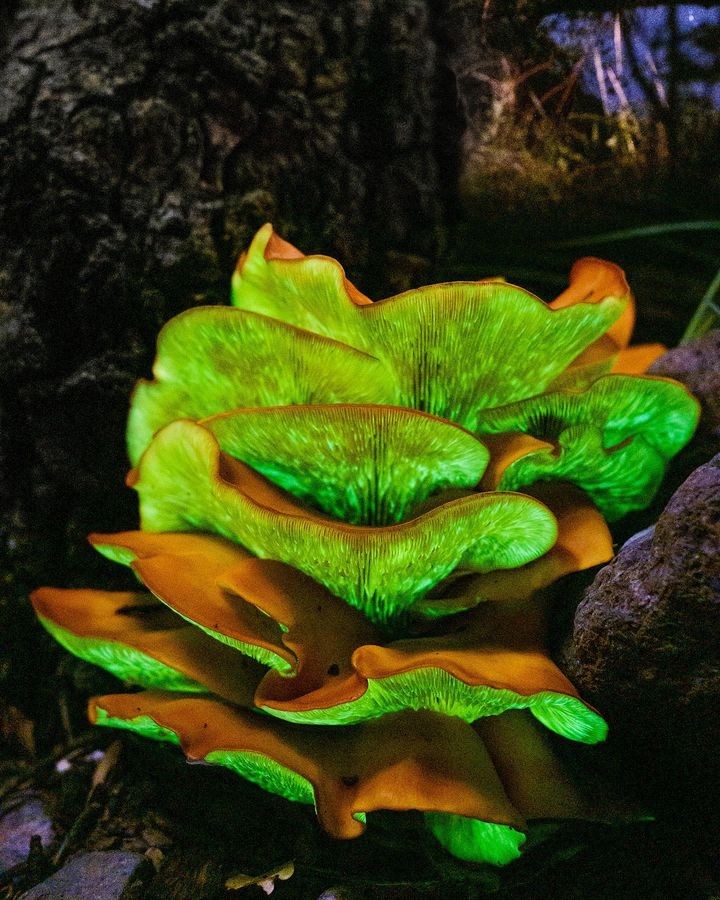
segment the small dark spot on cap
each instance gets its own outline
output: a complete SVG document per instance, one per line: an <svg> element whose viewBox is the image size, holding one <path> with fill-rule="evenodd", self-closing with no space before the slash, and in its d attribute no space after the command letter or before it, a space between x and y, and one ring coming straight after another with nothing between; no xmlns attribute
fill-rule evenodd
<svg viewBox="0 0 720 900"><path fill-rule="evenodd" d="M340 777L342 782L346 787L352 787L356 785L359 781L359 775L344 775Z"/></svg>
<svg viewBox="0 0 720 900"><path fill-rule="evenodd" d="M335 676L339 675L340 669L338 663L332 663L327 670L327 675Z"/></svg>

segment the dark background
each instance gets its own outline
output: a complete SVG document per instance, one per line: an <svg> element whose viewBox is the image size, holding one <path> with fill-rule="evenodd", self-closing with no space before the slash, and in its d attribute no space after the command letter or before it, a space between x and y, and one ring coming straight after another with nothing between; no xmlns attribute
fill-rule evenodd
<svg viewBox="0 0 720 900"><path fill-rule="evenodd" d="M84 733L82 701L102 677L62 654L35 624L25 596L38 583L117 586L124 578L86 547L85 533L132 528L136 520L134 496L125 488L124 421L132 383L149 372L157 330L169 317L190 306L225 302L235 258L265 220L305 251L337 256L361 289L376 299L421 283L502 274L548 298L562 290L572 259L592 252L623 264L639 301L638 340L678 342L717 272L720 219L720 8L712 4L661 6L532 0L304 0L292 3L227 0L6 0L0 8L0 680L7 772L16 774ZM586 836L580 865L555 864L579 851L571 840L529 860L511 875L473 874L395 851L384 832L374 850L326 847L301 813L214 774L189 774L165 753L125 748L125 792L117 832L120 844L141 812L131 804L136 794L205 822L203 841L180 834L177 866L188 897L219 897L220 873L242 843L257 872L297 853L278 815L293 818L292 838L308 843L305 897L332 883L384 880L415 884L408 895L455 896L497 888L509 896L656 896L711 896L713 877L707 849L685 848L677 830L640 825ZM244 838L231 840L224 825L228 795L257 803L261 816L230 817ZM76 820L78 797L55 800L67 828ZM187 875L208 865L211 847L215 874L201 887ZM166 885L156 896L187 896ZM145 759L161 774L149 779Z"/></svg>

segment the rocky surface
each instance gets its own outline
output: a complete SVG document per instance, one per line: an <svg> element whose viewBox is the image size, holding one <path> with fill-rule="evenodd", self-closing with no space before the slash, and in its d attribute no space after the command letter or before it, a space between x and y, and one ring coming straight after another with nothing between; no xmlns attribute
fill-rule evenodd
<svg viewBox="0 0 720 900"><path fill-rule="evenodd" d="M621 756L628 776L655 807L682 808L684 817L711 825L717 834L716 810L720 795L720 771L717 764L717 748L720 743L720 498L720 453L693 473L673 496L656 525L627 542L612 562L601 570L577 609L572 640L565 655L565 669L583 695L603 711L611 727L610 749Z"/></svg>
<svg viewBox="0 0 720 900"><path fill-rule="evenodd" d="M48 848L55 840L55 829L42 801L38 796L29 796L16 798L12 806L0 809L0 871L8 870L26 861L30 853L31 843L33 839L39 842L40 848Z"/></svg>
<svg viewBox="0 0 720 900"><path fill-rule="evenodd" d="M703 337L684 345L673 348L666 353L651 366L649 374L673 378L684 383L700 402L702 413L698 429L692 443L683 454L679 461L687 473L704 463L720 449L720 330L714 330Z"/></svg>
<svg viewBox="0 0 720 900"><path fill-rule="evenodd" d="M24 894L24 900L96 900L119 900L128 885L137 874L140 866L147 862L141 854L129 852L95 852L78 853L58 871L47 879Z"/></svg>

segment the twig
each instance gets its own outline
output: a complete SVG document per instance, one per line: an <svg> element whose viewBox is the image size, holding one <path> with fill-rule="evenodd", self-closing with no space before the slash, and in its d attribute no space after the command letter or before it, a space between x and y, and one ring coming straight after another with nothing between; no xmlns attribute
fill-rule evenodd
<svg viewBox="0 0 720 900"><path fill-rule="evenodd" d="M616 13L614 18L613 29L614 52L615 58L615 70L620 78L623 74L623 51L622 28L620 13Z"/></svg>
<svg viewBox="0 0 720 900"><path fill-rule="evenodd" d="M609 117L611 113L609 105L609 100L605 78L605 73L599 49L596 45L593 49L593 58L596 78L600 94L604 115Z"/></svg>
<svg viewBox="0 0 720 900"><path fill-rule="evenodd" d="M628 153L636 153L636 147L629 130L631 122L634 118L627 96L617 75L611 66L607 66L607 74L620 104L621 110L619 116L619 120Z"/></svg>
<svg viewBox="0 0 720 900"><path fill-rule="evenodd" d="M122 746L121 741L114 741L110 746L97 766L93 775L92 784L83 809L67 833L59 848L51 860L54 867L59 866L64 860L76 839L81 835L90 822L102 812L106 789L106 783L108 776L118 761Z"/></svg>

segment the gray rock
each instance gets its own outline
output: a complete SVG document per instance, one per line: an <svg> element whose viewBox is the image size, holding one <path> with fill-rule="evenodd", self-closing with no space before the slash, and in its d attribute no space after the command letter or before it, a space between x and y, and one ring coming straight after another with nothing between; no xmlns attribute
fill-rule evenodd
<svg viewBox="0 0 720 900"><path fill-rule="evenodd" d="M615 525L613 530L615 538L622 541L649 523L656 520L672 495L694 470L708 461L720 448L720 330L715 330L692 342L671 349L662 356L650 367L648 374L675 379L685 385L700 402L701 415L695 435L690 442L671 462L662 485L648 509L631 515Z"/></svg>
<svg viewBox="0 0 720 900"><path fill-rule="evenodd" d="M720 437L720 330L714 330L702 337L685 345L681 345L670 350L657 360L649 369L650 374L674 378L685 384L700 401L703 408L703 418L700 431Z"/></svg>
<svg viewBox="0 0 720 900"><path fill-rule="evenodd" d="M144 861L143 855L139 853L115 851L111 852L95 851L80 853L71 858L59 871L23 895L23 900L117 900Z"/></svg>
<svg viewBox="0 0 720 900"><path fill-rule="evenodd" d="M0 870L6 870L25 861L28 857L31 837L38 836L45 849L53 842L55 834L53 824L47 815L42 801L36 797L29 797L18 805L5 811L0 811Z"/></svg>
<svg viewBox="0 0 720 900"><path fill-rule="evenodd" d="M657 801L690 803L713 819L720 794L720 768L717 764L717 748L720 743L720 499L720 454L696 470L673 496L655 527L627 542L611 563L601 570L577 609L572 639L565 653L565 670L586 699L598 707L609 720L614 747L622 752L628 769L641 774L643 784Z"/></svg>
<svg viewBox="0 0 720 900"><path fill-rule="evenodd" d="M720 446L720 330L714 330L701 338L669 350L650 367L649 374L673 378L685 384L701 404L701 417L697 431L692 441L679 457L673 469L677 472L682 470L682 477L686 477L693 469L704 463L714 455Z"/></svg>

